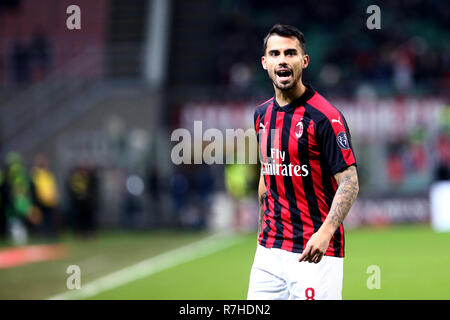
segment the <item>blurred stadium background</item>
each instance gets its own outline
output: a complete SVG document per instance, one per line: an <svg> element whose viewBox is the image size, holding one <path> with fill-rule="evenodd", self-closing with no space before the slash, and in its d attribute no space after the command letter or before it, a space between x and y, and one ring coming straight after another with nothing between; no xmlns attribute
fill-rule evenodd
<svg viewBox="0 0 450 320"><path fill-rule="evenodd" d="M171 160L171 132L177 128L192 128L193 120L201 120L203 128L251 128L254 107L272 95L272 86L260 64L262 39L274 23L294 24L305 33L307 50L312 60L303 78L343 111L349 124L359 164L361 193L345 222L347 232L344 289L345 299L450 299L450 249L448 185L450 162L450 4L445 1L335 1L197 0L153 0L145 1L105 0L0 0L0 152L2 167L0 178L0 299L92 298L97 299L245 299L255 245L258 169L257 165L174 165ZM68 265L78 265L81 270L81 285L92 290L71 290L66 289ZM366 8L373 3L381 8L381 30L368 30ZM69 30L66 25L68 6L75 4L81 9L81 30ZM381 272L381 289L368 290L369 265L379 265Z"/></svg>

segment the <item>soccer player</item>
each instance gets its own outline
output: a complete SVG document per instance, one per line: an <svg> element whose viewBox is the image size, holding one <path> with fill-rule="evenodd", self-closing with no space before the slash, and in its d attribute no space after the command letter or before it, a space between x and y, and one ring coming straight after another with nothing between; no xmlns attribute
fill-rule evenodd
<svg viewBox="0 0 450 320"><path fill-rule="evenodd" d="M264 39L264 53L261 62L273 83L275 96L256 108L254 116L255 129L258 136L261 165L261 175L258 190L260 207L258 243L251 272L247 299L342 299L344 243L344 232L342 223L353 203L359 190L355 159L349 131L343 114L318 93L310 85L302 83L302 72L308 65L310 59L305 50L305 37L297 28L286 25L274 25Z"/></svg>

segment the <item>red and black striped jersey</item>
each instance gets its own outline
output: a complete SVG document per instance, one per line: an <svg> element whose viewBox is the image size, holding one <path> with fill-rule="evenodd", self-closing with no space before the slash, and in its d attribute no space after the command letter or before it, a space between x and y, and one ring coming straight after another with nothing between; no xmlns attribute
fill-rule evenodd
<svg viewBox="0 0 450 320"><path fill-rule="evenodd" d="M261 168L268 194L264 204L264 220L259 239L260 244L268 248L277 248L301 254L312 234L318 230L327 216L337 189L335 174L356 163L349 130L343 114L319 94L310 86L306 84L306 90L302 96L285 106L279 106L274 97L257 107L254 116L255 129L258 136ZM344 257L344 230L341 224L332 237L325 255Z"/></svg>

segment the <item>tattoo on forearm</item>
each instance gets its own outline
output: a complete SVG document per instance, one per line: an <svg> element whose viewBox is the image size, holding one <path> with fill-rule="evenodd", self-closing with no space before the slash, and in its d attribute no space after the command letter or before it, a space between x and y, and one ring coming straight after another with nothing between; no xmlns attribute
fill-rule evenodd
<svg viewBox="0 0 450 320"><path fill-rule="evenodd" d="M258 226L258 236L262 230L261 231L262 222L263 224L264 210L264 204L265 198L266 198L268 193L266 192L261 195L260 194L259 201L259 209Z"/></svg>
<svg viewBox="0 0 450 320"><path fill-rule="evenodd" d="M334 227L337 229L344 220L355 200L359 190L357 175L353 172L357 170L353 167L351 167L351 170L348 170L343 173L328 216Z"/></svg>

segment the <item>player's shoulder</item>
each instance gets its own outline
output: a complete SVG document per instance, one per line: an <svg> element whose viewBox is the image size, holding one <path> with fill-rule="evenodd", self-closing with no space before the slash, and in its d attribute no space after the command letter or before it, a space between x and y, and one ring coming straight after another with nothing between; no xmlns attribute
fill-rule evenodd
<svg viewBox="0 0 450 320"><path fill-rule="evenodd" d="M265 113L268 107L272 104L273 104L274 97L271 97L271 98L262 103L259 104L255 109L255 115L260 115Z"/></svg>
<svg viewBox="0 0 450 320"><path fill-rule="evenodd" d="M316 122L318 122L326 120L330 121L333 119L337 119L342 116L342 112L336 107L329 102L329 101L316 91L312 97L307 101L307 107L310 114L314 117Z"/></svg>

